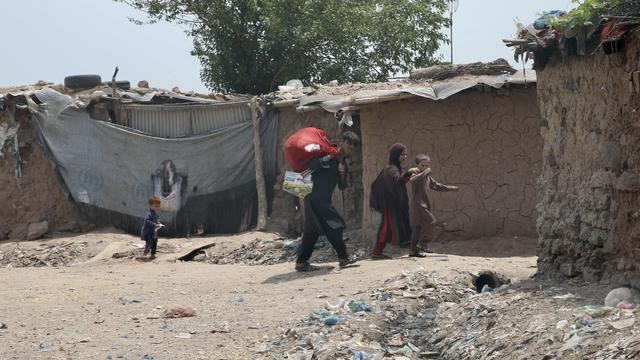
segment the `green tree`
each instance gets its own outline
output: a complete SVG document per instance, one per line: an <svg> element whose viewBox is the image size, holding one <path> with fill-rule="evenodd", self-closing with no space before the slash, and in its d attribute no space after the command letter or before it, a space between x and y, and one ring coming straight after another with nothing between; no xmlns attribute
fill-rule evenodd
<svg viewBox="0 0 640 360"><path fill-rule="evenodd" d="M442 30L450 25L444 13L447 7L447 0L114 0L128 4L146 13L151 22L162 20L186 25L188 34L193 38L193 53L202 63L201 80L213 90L257 94L272 91L278 85L293 78L320 83L336 80L343 82L361 82L384 81L391 75L406 72L412 68L428 66L438 62L437 51L441 42L448 42Z"/></svg>

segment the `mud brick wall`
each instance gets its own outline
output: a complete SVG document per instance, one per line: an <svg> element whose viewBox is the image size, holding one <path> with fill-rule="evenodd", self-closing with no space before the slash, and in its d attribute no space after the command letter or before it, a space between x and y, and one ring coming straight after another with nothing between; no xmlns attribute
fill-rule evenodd
<svg viewBox="0 0 640 360"><path fill-rule="evenodd" d="M605 55L599 50L594 54L584 57L570 57L563 59L556 53L544 70L538 73L538 97L542 115L549 125L543 129L544 145L544 167L538 225L539 236L539 271L547 275L577 276L589 281L604 279L617 283L640 287L640 216L640 98L639 87L639 38L636 33L627 41L625 51L611 55Z"/></svg>
<svg viewBox="0 0 640 360"><path fill-rule="evenodd" d="M283 145L287 138L297 131L305 127L315 127L323 129L331 141L337 143L340 139L342 131L353 131L360 135L360 125L357 116L354 117L354 125L350 128L339 129L338 122L332 113L321 110L309 112L298 113L294 106L285 108L280 108L278 128L278 176L276 181L273 202L268 224L270 230L284 233L293 236L302 232L304 220L301 205L296 197L285 192L281 188L285 171L289 168L284 158ZM333 205L345 219L349 230L360 229L362 216L362 160L360 151L356 151L350 164L350 170L353 186L342 193L337 187L333 197Z"/></svg>
<svg viewBox="0 0 640 360"><path fill-rule="evenodd" d="M432 157L433 178L445 184L458 185L460 192L432 193L435 215L441 226L440 236L451 238L467 238L498 235L516 235L534 237L537 214L535 208L538 198L536 184L541 171L542 140L539 134L541 120L536 102L535 84L530 84L528 88L516 88L484 91L470 90L441 101L433 101L419 98L371 105L361 108L361 126L363 137L365 204L369 201L369 186L388 160L388 148L397 141L408 146L409 157L407 165L412 166L416 153L426 153ZM380 216L365 206L363 213L363 232L368 242L374 242Z"/></svg>
<svg viewBox="0 0 640 360"><path fill-rule="evenodd" d="M0 240L8 238L17 239L24 239L27 233L28 224L48 220L50 231L70 231L86 225L77 206L66 198L60 188L52 165L37 140L37 135L28 114L19 110L14 119L20 123L18 134L19 151L23 162L23 176L18 184L15 175L15 157L6 147L0 156ZM0 123L9 122L10 118L7 112L0 112Z"/></svg>

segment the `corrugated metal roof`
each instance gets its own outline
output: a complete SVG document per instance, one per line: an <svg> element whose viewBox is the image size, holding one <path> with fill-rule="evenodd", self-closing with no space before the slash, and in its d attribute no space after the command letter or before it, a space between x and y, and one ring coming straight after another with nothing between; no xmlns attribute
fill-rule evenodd
<svg viewBox="0 0 640 360"><path fill-rule="evenodd" d="M156 105L122 104L125 116L122 120L122 125L136 129L152 135L164 137L183 137L207 133L214 130L246 122L251 120L251 114L248 101L228 102L216 104L178 104Z"/></svg>

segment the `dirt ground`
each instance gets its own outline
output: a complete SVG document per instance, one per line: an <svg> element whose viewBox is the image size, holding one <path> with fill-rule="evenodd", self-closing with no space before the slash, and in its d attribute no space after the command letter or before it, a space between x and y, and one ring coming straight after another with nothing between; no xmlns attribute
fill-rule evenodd
<svg viewBox="0 0 640 360"><path fill-rule="evenodd" d="M435 271L444 278L452 278L489 268L513 279L524 279L535 273L536 258L532 254L536 244L530 239L518 239L517 246L507 239L478 239L455 246L451 244L434 244L433 250L466 249L462 255L434 255L421 260L404 256L388 261L361 260L358 267L338 270L334 261L327 262L323 270L306 274L296 273L291 262L265 266L229 265L215 265L203 262L176 262L175 258L201 245L215 242L217 251L230 251L257 238L271 240L279 238L276 234L256 233L205 238L160 240L159 257L151 263L128 258L114 259L112 254L124 251L139 251L142 242L134 237L110 229L69 237L62 235L52 239L28 242L5 242L0 244L0 256L17 248L27 251L41 249L58 244L85 243L84 253L69 266L5 267L0 270L3 285L0 289L0 322L5 324L0 331L0 359L250 359L256 357L256 345L265 339L281 337L291 325L327 301L363 292L404 270L423 268ZM163 310L176 307L193 307L197 313L194 317L171 319L163 318Z"/></svg>

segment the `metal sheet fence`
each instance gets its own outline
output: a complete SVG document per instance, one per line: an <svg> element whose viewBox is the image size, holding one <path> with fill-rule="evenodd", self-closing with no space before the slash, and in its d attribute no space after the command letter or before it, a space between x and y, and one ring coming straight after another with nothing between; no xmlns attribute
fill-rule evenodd
<svg viewBox="0 0 640 360"><path fill-rule="evenodd" d="M136 129L151 135L168 138L184 137L205 134L215 130L251 121L251 112L247 101L240 102L228 102L217 104L183 104L149 105L129 104L123 105L123 116L117 122L121 125Z"/></svg>

